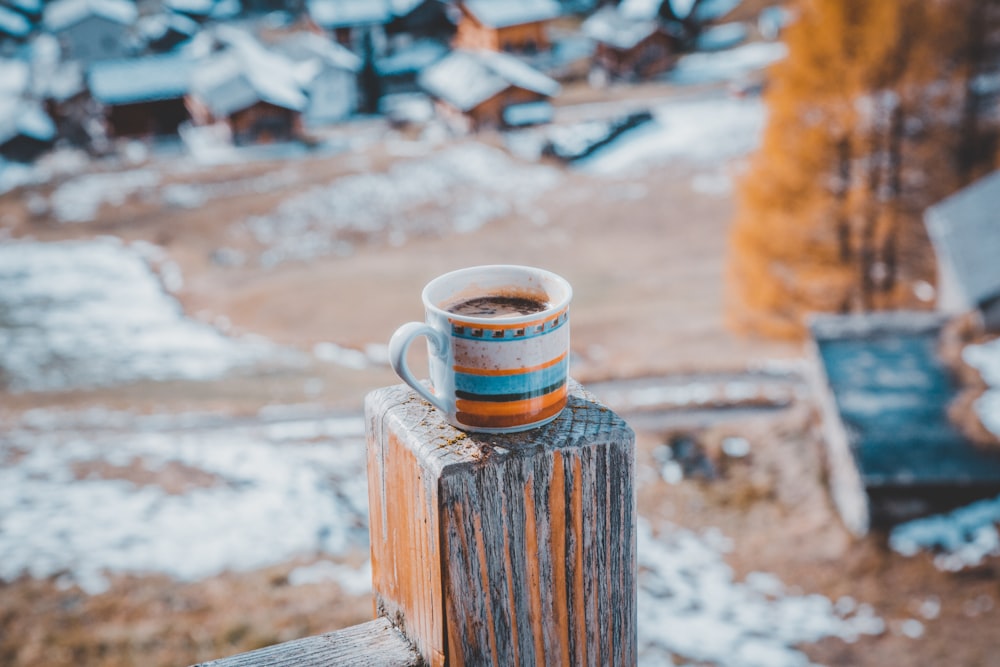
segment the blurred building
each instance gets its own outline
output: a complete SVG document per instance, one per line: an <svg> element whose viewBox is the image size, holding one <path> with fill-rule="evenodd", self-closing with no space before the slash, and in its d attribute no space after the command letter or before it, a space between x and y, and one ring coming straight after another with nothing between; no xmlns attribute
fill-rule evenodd
<svg viewBox="0 0 1000 667"><path fill-rule="evenodd" d="M505 0L501 2L494 0L464 0L458 4L462 12L454 42L455 49L484 49L496 51L532 53L550 48L550 41L547 31L549 23L561 14L561 6L552 0Z"/></svg>
<svg viewBox="0 0 1000 667"><path fill-rule="evenodd" d="M129 29L136 20L138 13L135 4L126 0L57 0L45 7L43 21L44 29L58 38L61 47L63 60L79 60L84 63L125 57L130 51Z"/></svg>

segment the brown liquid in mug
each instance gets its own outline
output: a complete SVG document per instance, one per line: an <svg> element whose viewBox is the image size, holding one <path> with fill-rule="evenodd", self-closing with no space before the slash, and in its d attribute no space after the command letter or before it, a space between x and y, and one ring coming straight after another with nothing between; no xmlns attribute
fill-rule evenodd
<svg viewBox="0 0 1000 667"><path fill-rule="evenodd" d="M445 307L448 312L469 317L492 318L517 317L537 313L545 310L550 305L545 301L531 298L495 295L489 295L464 300Z"/></svg>

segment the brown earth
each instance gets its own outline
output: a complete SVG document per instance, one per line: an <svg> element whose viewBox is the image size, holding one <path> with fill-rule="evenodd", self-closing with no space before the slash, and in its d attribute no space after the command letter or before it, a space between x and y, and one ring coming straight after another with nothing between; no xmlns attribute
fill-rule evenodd
<svg viewBox="0 0 1000 667"><path fill-rule="evenodd" d="M684 165L652 168L635 178L614 181L566 171L561 185L537 200L548 225L510 215L472 233L412 240L401 247L365 246L352 255L263 269L253 264L235 267L211 262L214 250L234 244L229 229L250 214L269 212L283 197L363 168L384 169L394 160L374 143L359 162L357 154L296 161L294 179L275 192L214 199L196 209L175 209L132 200L117 209L105 208L95 223L64 225L26 213L26 191L0 198L0 224L14 235L48 240L108 234L160 243L181 266L186 280L180 297L188 313L228 317L235 332L252 332L305 351L325 340L352 348L387 340L398 323L422 317L418 291L427 280L451 268L482 263L521 263L545 266L569 278L575 289L573 332L574 376L583 381L659 373L740 370L761 360L799 357L796 346L739 338L723 328L722 273L732 203L728 197L694 193L689 182L703 168ZM820 431L815 411L807 397L788 410L688 431L718 464L719 478L669 485L650 474L653 451L677 432L639 432L638 459L648 478L640 487L639 505L642 515L697 529L716 526L735 543L727 559L740 578L755 569L775 573L794 590L869 603L888 625L885 634L850 644L830 639L805 648L811 659L829 665L1000 666L998 562L959 574L937 572L927 554L907 559L888 551L884 535L853 540L841 526L826 493ZM371 617L371 600L342 593L335 584L291 587L286 580L295 562L256 572L227 575L196 583L177 583L162 577L118 577L105 595L88 596L58 578L0 583L0 665L181 665L357 623ZM332 409L357 409L367 390L398 381L383 367L358 372L319 362L307 367L203 383L152 383L83 392L0 396L0 418L12 419L35 406L80 409L96 405L144 412L198 410L251 415L266 403L322 403ZM277 163L220 167L175 179L224 182L280 172L287 166ZM717 452L723 436L740 433L751 441L751 456L731 461ZM921 639L903 636L901 621L916 618L925 625ZM925 602L941 603L936 619L920 615ZM318 397L305 390L307 380L323 380ZM212 483L196 477L176 486ZM129 474L121 470L102 470L98 474Z"/></svg>

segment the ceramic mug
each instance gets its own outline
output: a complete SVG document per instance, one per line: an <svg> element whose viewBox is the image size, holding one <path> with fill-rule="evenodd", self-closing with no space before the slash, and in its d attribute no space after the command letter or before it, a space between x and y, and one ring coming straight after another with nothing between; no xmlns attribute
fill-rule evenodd
<svg viewBox="0 0 1000 667"><path fill-rule="evenodd" d="M509 265L494 265L466 268L442 275L427 284L422 293L426 321L405 323L394 333L389 344L389 360L396 373L412 388L447 416L448 422L465 431L493 433L517 432L541 426L555 419L566 405L569 356L569 307L572 296L572 286L559 275L537 268ZM453 311L458 304L485 297L505 299L527 299L538 303L538 312L497 316L468 315ZM407 365L406 356L410 345L419 335L428 338L430 387L417 380Z"/></svg>

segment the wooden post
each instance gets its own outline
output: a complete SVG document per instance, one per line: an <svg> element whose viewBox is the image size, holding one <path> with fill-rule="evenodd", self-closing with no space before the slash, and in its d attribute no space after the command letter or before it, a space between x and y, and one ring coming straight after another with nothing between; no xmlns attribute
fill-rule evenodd
<svg viewBox="0 0 1000 667"><path fill-rule="evenodd" d="M637 663L635 494L634 489L634 434L623 420L572 383L567 409L549 425L526 433L502 435L467 434L448 425L439 413L404 384L371 392L366 401L371 550L376 614L388 617L409 638L429 665L633 665Z"/></svg>

